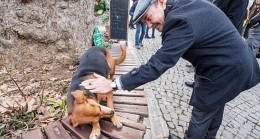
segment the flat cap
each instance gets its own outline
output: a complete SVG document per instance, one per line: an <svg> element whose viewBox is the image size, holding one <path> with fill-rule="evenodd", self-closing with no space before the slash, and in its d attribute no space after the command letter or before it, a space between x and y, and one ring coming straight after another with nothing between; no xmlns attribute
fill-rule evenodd
<svg viewBox="0 0 260 139"><path fill-rule="evenodd" d="M138 2L134 12L133 20L133 24L136 24L139 20L140 22L140 20L144 14L152 4L156 2L156 0L138 0Z"/></svg>

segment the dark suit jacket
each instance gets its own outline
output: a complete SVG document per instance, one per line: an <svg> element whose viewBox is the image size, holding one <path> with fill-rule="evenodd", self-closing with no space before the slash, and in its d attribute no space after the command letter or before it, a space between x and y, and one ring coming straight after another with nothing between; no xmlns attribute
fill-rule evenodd
<svg viewBox="0 0 260 139"><path fill-rule="evenodd" d="M214 5L203 0L177 0L165 11L166 15L165 22L162 33L162 46L149 60L146 64L139 67L120 77L122 87L127 90L131 90L141 85L156 79L164 73L168 69L174 66L179 59L181 57L192 63L196 70L195 81L195 85L191 99L190 104L199 109L206 110L212 110L224 105L227 102L233 99L241 92L254 86L260 82L260 68L252 52L241 37L226 15L222 12Z"/></svg>
<svg viewBox="0 0 260 139"><path fill-rule="evenodd" d="M238 33L242 33L243 23L247 16L247 8L249 0L215 0L213 3L218 7L226 14L233 24L237 29L240 32Z"/></svg>

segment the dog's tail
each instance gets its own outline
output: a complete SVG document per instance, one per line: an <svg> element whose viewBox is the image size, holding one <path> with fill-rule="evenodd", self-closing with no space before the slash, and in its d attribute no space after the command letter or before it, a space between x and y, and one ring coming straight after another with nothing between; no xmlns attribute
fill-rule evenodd
<svg viewBox="0 0 260 139"><path fill-rule="evenodd" d="M115 59L115 65L119 65L120 64L125 60L126 56L126 47L121 44L120 43L121 55L121 56Z"/></svg>

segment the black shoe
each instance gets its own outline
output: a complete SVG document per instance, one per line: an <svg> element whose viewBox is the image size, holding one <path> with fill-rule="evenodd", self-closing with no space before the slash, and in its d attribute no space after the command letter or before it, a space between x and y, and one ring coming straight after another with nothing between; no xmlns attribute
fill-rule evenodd
<svg viewBox="0 0 260 139"><path fill-rule="evenodd" d="M256 56L256 58L260 58L260 52L258 52Z"/></svg>
<svg viewBox="0 0 260 139"><path fill-rule="evenodd" d="M132 26L129 26L130 29L136 29Z"/></svg>
<svg viewBox="0 0 260 139"><path fill-rule="evenodd" d="M171 133L170 134L168 138L169 139L179 139L181 138Z"/></svg>
<svg viewBox="0 0 260 139"><path fill-rule="evenodd" d="M153 38L155 38L155 36L150 37Z"/></svg>
<svg viewBox="0 0 260 139"><path fill-rule="evenodd" d="M195 82L191 82L187 81L186 83L185 81L185 85L189 87L193 88L195 84Z"/></svg>
<svg viewBox="0 0 260 139"><path fill-rule="evenodd" d="M150 39L152 37L146 36L145 37L145 38Z"/></svg>

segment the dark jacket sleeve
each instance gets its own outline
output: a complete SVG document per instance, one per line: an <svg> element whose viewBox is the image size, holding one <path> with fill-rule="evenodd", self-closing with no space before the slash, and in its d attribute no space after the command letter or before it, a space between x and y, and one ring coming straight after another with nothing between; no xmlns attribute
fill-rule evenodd
<svg viewBox="0 0 260 139"><path fill-rule="evenodd" d="M255 16L250 19L248 24L251 26L253 26L257 24L258 23L260 23L260 11L259 13L255 15Z"/></svg>
<svg viewBox="0 0 260 139"><path fill-rule="evenodd" d="M247 25L246 26L243 37L247 39L249 34L249 30L250 28L258 23L260 24L260 13L256 14L252 17L250 19Z"/></svg>
<svg viewBox="0 0 260 139"><path fill-rule="evenodd" d="M175 19L176 20L171 20L167 22L166 21L163 27L169 29L162 34L164 34L162 47L159 49L157 51L149 60L145 65L142 65L138 68L134 69L128 73L120 77L122 88L129 91L137 87L146 83L154 80L158 78L168 69L174 66L182 55L186 52L188 48L190 48L194 41L194 38L193 31L190 25L187 21Z"/></svg>

